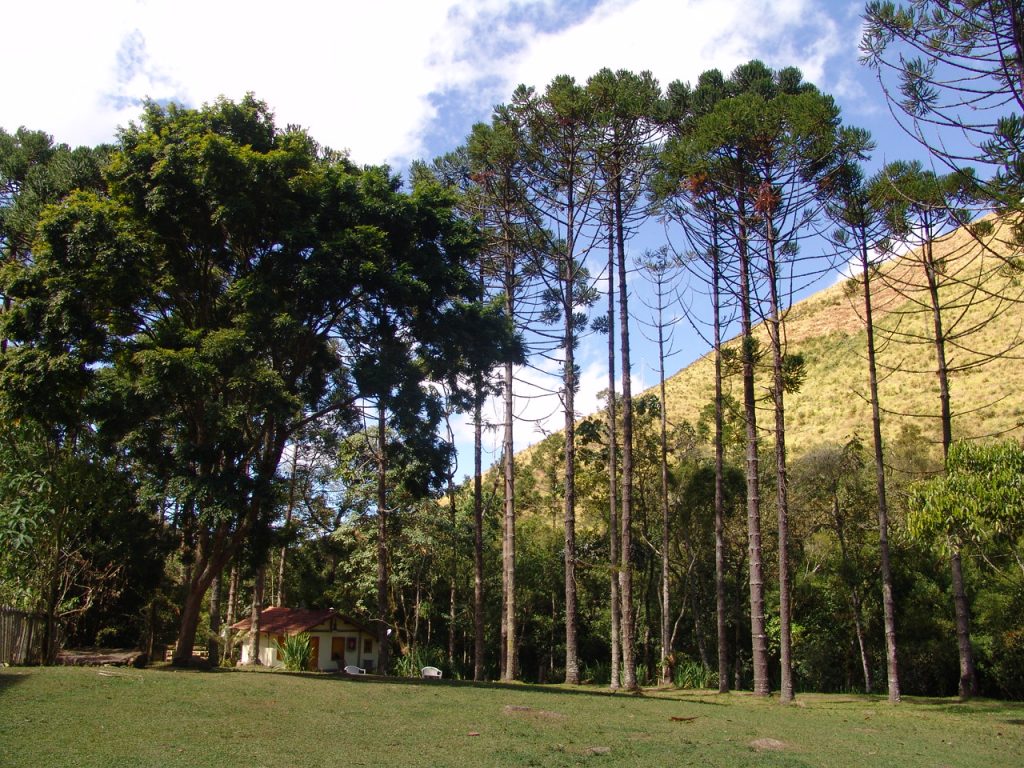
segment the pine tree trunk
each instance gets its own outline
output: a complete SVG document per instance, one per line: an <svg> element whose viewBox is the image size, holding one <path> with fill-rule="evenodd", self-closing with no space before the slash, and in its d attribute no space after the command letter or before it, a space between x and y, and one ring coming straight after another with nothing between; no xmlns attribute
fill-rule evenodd
<svg viewBox="0 0 1024 768"><path fill-rule="evenodd" d="M382 402L378 405L377 468L377 559L377 628L379 649L378 672L386 675L390 667L390 637L388 632L391 622L391 613L389 609L389 583L387 507L387 472L386 405Z"/></svg>
<svg viewBox="0 0 1024 768"><path fill-rule="evenodd" d="M728 653L726 617L727 613L725 587L724 480L724 422L722 382L720 283L720 265L716 229L713 233L712 268L712 283L715 383L715 569L719 693L729 692Z"/></svg>
<svg viewBox="0 0 1024 768"><path fill-rule="evenodd" d="M665 359L663 319L659 302L658 335L660 414L660 455L662 532L661 549L662 570L661 575L661 648L660 683L665 686L671 682L671 659L672 651L670 635L669 548L669 503L668 499L669 481L668 458L667 414Z"/></svg>
<svg viewBox="0 0 1024 768"><path fill-rule="evenodd" d="M577 649L577 613L575 519L575 415L574 400L576 385L574 352L575 340L575 304L574 297L575 265L573 261L573 245L569 241L565 258L563 282L564 298L564 351L565 357L563 377L564 439L565 453L564 552L565 606L565 683L575 685L579 683L579 675ZM573 232L572 209L570 196L569 232Z"/></svg>
<svg viewBox="0 0 1024 768"><path fill-rule="evenodd" d="M514 447L514 434L513 365L509 361L505 366L504 399L504 425L503 452L504 480L503 495L504 501L502 558L503 566L503 590L501 679L507 681L515 680L517 676L517 647L515 617L516 604L515 585L515 523L514 474L515 470ZM511 318L513 307L511 293L506 293L506 311ZM507 271L505 279L511 279Z"/></svg>
<svg viewBox="0 0 1024 768"><path fill-rule="evenodd" d="M616 371L614 321L615 292L614 288L615 264L614 234L609 228L608 269L608 373L609 377L608 400L608 465L609 487L609 549L610 579L611 659L610 688L617 691L621 686L622 673L621 666L621 607L619 585L619 518L618 511L619 499L617 477L618 468L617 413L615 371Z"/></svg>
<svg viewBox="0 0 1024 768"><path fill-rule="evenodd" d="M959 694L962 699L967 699L977 694L976 677L970 640L969 621L969 609L965 591L959 547L953 550L951 557L952 583L953 588L960 668Z"/></svg>
<svg viewBox="0 0 1024 768"><path fill-rule="evenodd" d="M456 633L458 557L459 553L456 537L456 503L453 477L449 475L448 483L449 511L452 541L451 555L452 559L451 570L449 577L449 603L447 657L449 665L453 667L455 659Z"/></svg>
<svg viewBox="0 0 1024 768"><path fill-rule="evenodd" d="M235 631L231 628L236 621L239 580L239 570L237 562L233 562L230 573L226 620L225 625L225 658L234 664L235 658Z"/></svg>
<svg viewBox="0 0 1024 768"><path fill-rule="evenodd" d="M297 488L298 446L293 446L293 451L288 501L285 518L286 527L292 520L296 504ZM285 605L286 595L285 581L287 546L282 545L279 550L279 557L277 577L277 589L274 604L279 607Z"/></svg>
<svg viewBox="0 0 1024 768"><path fill-rule="evenodd" d="M753 681L753 691L756 696L769 696L767 641L764 608L764 588L760 516L758 442L756 418L756 395L754 387L754 339L752 335L749 259L744 222L745 212L741 204L739 213L741 230L739 238L740 296L741 309L742 363L743 393L746 439L746 493L748 525L748 555Z"/></svg>
<svg viewBox="0 0 1024 768"><path fill-rule="evenodd" d="M865 303L865 321L866 325L870 392L872 411L872 425L878 510L880 558L883 598L883 613L886 648L888 696L889 703L898 703L901 699L895 625L895 608L888 536L888 512L877 376L870 280L870 268L866 238L862 237L860 245Z"/></svg>
<svg viewBox="0 0 1024 768"><path fill-rule="evenodd" d="M484 634L483 547L483 508L482 485L482 388L477 381L474 406L474 589L474 630L473 679L481 682L484 678Z"/></svg>
<svg viewBox="0 0 1024 768"><path fill-rule="evenodd" d="M621 370L622 388L622 452L621 549L620 585L622 646L624 687L629 691L638 690L634 644L635 626L633 599L632 528L633 480L633 414L631 388L631 373L628 300L620 187L618 177L614 184L618 278Z"/></svg>
<svg viewBox="0 0 1024 768"><path fill-rule="evenodd" d="M952 441L950 396L944 335L938 286L937 270L932 253L932 238L929 230L924 248L925 268L933 318L941 413L943 455L944 464L947 460ZM959 691L961 697L966 699L976 694L976 674L970 638L970 623L968 603L964 586L959 545L954 545L950 556L960 672Z"/></svg>
<svg viewBox="0 0 1024 768"><path fill-rule="evenodd" d="M783 704L793 701L791 610L789 563L788 491L786 457L783 355L782 329L783 323L778 292L778 280L772 217L768 216L766 226L768 233L768 277L771 305L768 326L773 356L773 393L775 424L776 493L778 529L779 596L780 630L780 699Z"/></svg>

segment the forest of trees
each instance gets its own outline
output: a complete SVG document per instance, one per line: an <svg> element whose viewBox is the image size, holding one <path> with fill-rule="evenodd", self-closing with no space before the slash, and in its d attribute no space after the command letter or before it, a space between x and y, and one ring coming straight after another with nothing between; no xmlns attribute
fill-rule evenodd
<svg viewBox="0 0 1024 768"><path fill-rule="evenodd" d="M73 149L34 129L0 133L0 604L45 617L41 662L52 662L60 646L174 647L174 664L189 665L196 645L226 665L239 657L227 625L268 605L335 607L377 631L385 670L434 665L459 678L600 684L630 690L656 683L775 692L786 702L802 691L1024 697L1024 423L1001 435L957 434L958 416L1006 403L966 402L956 377L997 360L1019 360L1024 334L1004 321L1023 301L1024 20L1015 1L868 3L861 50L894 117L928 154L868 171L876 143L795 68L773 69L758 61L662 86L648 73L602 70L583 82L561 75L542 88L521 86L449 154L413 165L405 183L385 167L361 167L296 127L279 128L269 107L251 95L195 108L154 103L109 146ZM807 361L786 336L795 292L849 264L847 294L865 325L856 391L868 393L872 416L857 431L787 450L787 406L808 382ZM713 361L713 394L689 422L668 408L665 383L674 337L699 337ZM879 383L892 373L880 348L922 344L930 363L913 374L935 397L923 415L879 395ZM562 430L525 450L513 440L521 403L544 394L534 373L555 371L545 392L558 398ZM580 343L607 343L608 385L599 414L579 413ZM657 345L661 386L633 393L631 351L639 333ZM452 421L465 413L476 431L473 473L456 462ZM970 256L953 257L936 244L960 228L970 234ZM652 226L665 233L663 247L638 254L632 239ZM486 431L500 435L500 460L482 465ZM484 420L491 401L502 417Z"/></svg>

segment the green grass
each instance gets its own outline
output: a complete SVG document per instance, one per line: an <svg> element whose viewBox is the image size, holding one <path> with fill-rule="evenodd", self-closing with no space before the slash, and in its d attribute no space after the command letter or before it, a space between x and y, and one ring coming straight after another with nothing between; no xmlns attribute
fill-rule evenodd
<svg viewBox="0 0 1024 768"><path fill-rule="evenodd" d="M775 766L1018 766L1024 751L1024 703L981 701L963 704L950 699L912 699L894 708L878 697L805 695L793 707L736 693L657 691L636 697L589 688L484 684L371 678L345 679L324 675L234 671L194 672L165 669L25 668L0 670L0 763L6 768L26 766L243 766L247 768L328 765L365 766ZM756 740L775 740L775 748L758 748Z"/></svg>

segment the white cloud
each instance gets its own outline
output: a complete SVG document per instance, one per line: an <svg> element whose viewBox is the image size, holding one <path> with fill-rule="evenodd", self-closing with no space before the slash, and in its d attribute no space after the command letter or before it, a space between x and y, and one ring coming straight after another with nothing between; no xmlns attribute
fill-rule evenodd
<svg viewBox="0 0 1024 768"><path fill-rule="evenodd" d="M272 105L279 122L306 125L317 139L336 148L350 148L356 162L403 162L426 153L424 134L438 118L436 98L457 90L469 120L486 119L491 104L507 99L520 81L542 88L554 75L565 71L583 80L602 67L648 69L664 81L693 78L712 65L728 71L752 56L776 65L797 63L811 80L819 79L830 51L838 50L836 25L813 0L735 1L691 0L667 4L658 0L603 0L573 25L558 27L550 18L565 12L557 2L511 3L500 0L433 0L396 4L295 0L286 6L264 0L240 4L205 0L102 0L91 3L61 0L50 3L22 3L5 10L7 74L0 85L3 127L11 130L22 124L49 131L62 141L91 144L113 140L116 128L139 116L139 98L174 99L197 105L223 95L236 100L249 90ZM812 43L791 43L795 35Z"/></svg>

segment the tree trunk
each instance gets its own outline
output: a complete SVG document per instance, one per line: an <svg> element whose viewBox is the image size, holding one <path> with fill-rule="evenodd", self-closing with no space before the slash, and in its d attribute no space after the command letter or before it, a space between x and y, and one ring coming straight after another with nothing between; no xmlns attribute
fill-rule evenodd
<svg viewBox="0 0 1024 768"><path fill-rule="evenodd" d="M256 571L250 617L251 625L249 639L249 660L251 665L258 666L262 664L260 657L260 616L263 606L266 566L261 564Z"/></svg>
<svg viewBox="0 0 1024 768"><path fill-rule="evenodd" d="M292 520L296 503L297 485L298 446L293 444L293 451L288 501L285 518L286 527ZM279 558L277 578L277 590L274 603L278 608L285 604L286 596L285 579L287 546L282 545L279 550Z"/></svg>
<svg viewBox="0 0 1024 768"><path fill-rule="evenodd" d="M233 562L229 579L229 585L226 620L225 625L225 656L231 663L235 661L234 631L231 627L236 622L239 580L239 570L237 562Z"/></svg>
<svg viewBox="0 0 1024 768"><path fill-rule="evenodd" d="M514 475L515 469L513 425L514 427L513 365L508 361L505 365L503 453L504 476L503 497L504 501L502 558L503 578L502 646L501 659L501 679L507 681L515 680L517 676L517 647L515 617L516 604L515 587L515 523ZM506 296L506 312L513 310L511 295Z"/></svg>
<svg viewBox="0 0 1024 768"><path fill-rule="evenodd" d="M449 509L452 543L452 550L451 554L452 560L449 584L449 610L447 659L450 666L454 666L456 639L457 579L458 574L457 567L458 548L456 534L456 509L455 490L453 477L449 474L448 485Z"/></svg>
<svg viewBox="0 0 1024 768"><path fill-rule="evenodd" d="M758 444L756 417L756 395L754 387L754 339L752 335L749 265L749 257L744 223L745 211L741 203L739 213L740 221L739 250L741 322L742 348L741 352L746 440L746 492L748 527L748 555L751 633L752 638L753 693L757 696L769 696L767 640L764 610L764 589L760 516Z"/></svg>
<svg viewBox="0 0 1024 768"><path fill-rule="evenodd" d="M220 665L220 627L221 623L220 610L220 601L221 583L219 572L211 582L209 594L209 624L210 634L208 640L208 656L211 666L216 667Z"/></svg>
<svg viewBox="0 0 1024 768"><path fill-rule="evenodd" d="M575 516L575 415L574 400L576 384L574 351L575 339L575 316L574 285L576 273L573 257L574 250L570 237L565 258L563 283L564 295L564 350L565 356L563 376L564 387L563 391L565 463L564 540L565 616L565 684L579 685L579 674L577 650L577 614ZM572 205L570 195L568 232L573 232Z"/></svg>
<svg viewBox="0 0 1024 768"><path fill-rule="evenodd" d="M976 677L970 640L969 623L969 610L964 585L959 547L955 547L951 555L952 584L954 595L954 600L960 667L959 694L962 699L967 699L977 694Z"/></svg>
<svg viewBox="0 0 1024 768"><path fill-rule="evenodd" d="M638 690L634 644L635 624L633 601L632 530L633 480L633 414L631 388L631 372L628 300L621 201L620 181L617 177L614 181L614 193L618 276L621 371L622 387L622 462L621 539L620 598L622 603L621 620L624 686L627 691Z"/></svg>
<svg viewBox="0 0 1024 768"><path fill-rule="evenodd" d="M947 460L952 441L950 395L947 363L936 267L933 257L931 232L927 231L928 236L924 248L925 268L933 318L941 413L943 454L944 464ZM959 693L962 698L968 698L976 694L976 673L970 639L970 626L969 609L964 586L959 545L952 546L951 562L952 580L960 672Z"/></svg>
<svg viewBox="0 0 1024 768"><path fill-rule="evenodd" d="M244 524L232 534L228 532L228 524L224 523L214 532L199 530L200 543L196 550L196 560L191 570L187 586L172 663L177 666L187 666L190 662L195 643L195 636L204 599L214 577L220 573L226 564L237 552L246 534L252 528L252 521L259 517L258 502L251 500L252 507Z"/></svg>
<svg viewBox="0 0 1024 768"><path fill-rule="evenodd" d="M390 667L390 643L391 613L389 609L389 579L387 509L387 472L388 468L386 431L387 427L386 414L386 407L382 400L378 407L377 459L378 467L376 502L377 506L377 629L379 649L378 672L386 675Z"/></svg>
<svg viewBox="0 0 1024 768"><path fill-rule="evenodd" d="M870 395L872 410L872 425L878 510L879 544L883 599L883 612L886 647L888 694L889 703L898 703L901 699L899 679L895 624L895 610L888 538L888 512L880 413L875 355L874 336L870 282L870 267L866 240L862 235L860 249L865 305Z"/></svg>
<svg viewBox="0 0 1024 768"><path fill-rule="evenodd" d="M765 223L768 234L768 277L771 305L768 326L773 356L773 394L775 425L775 443L778 537L780 640L780 698L782 703L793 701L791 610L791 601L788 550L789 533L788 526L788 491L786 459L783 354L782 330L783 326L778 289L778 279L774 235L774 223L770 215Z"/></svg>
<svg viewBox="0 0 1024 768"><path fill-rule="evenodd" d="M482 388L478 381L475 392L474 413L474 628L473 680L478 681L484 680L484 640L483 539L482 457Z"/></svg>
<svg viewBox="0 0 1024 768"><path fill-rule="evenodd" d="M716 611L719 693L727 693L729 689L727 630L726 619L724 504L724 422L722 382L720 281L720 264L716 228L713 233L712 254L712 286L715 382L715 560Z"/></svg>
<svg viewBox="0 0 1024 768"><path fill-rule="evenodd" d="M671 683L671 658L672 650L670 635L669 542L670 536L668 491L669 487L666 385L664 334L662 311L659 299L657 335L658 339L660 415L660 443L661 507L662 523L661 558L662 562L661 583L661 652L660 681L663 686Z"/></svg>
<svg viewBox="0 0 1024 768"><path fill-rule="evenodd" d="M614 287L615 278L614 235L609 227L608 258L608 374L609 378L608 399L608 466L609 488L609 532L611 655L610 688L617 691L621 685L621 607L619 585L619 518L618 511L619 499L617 479L618 466L617 413L615 371L616 371L614 321L615 292Z"/></svg>

